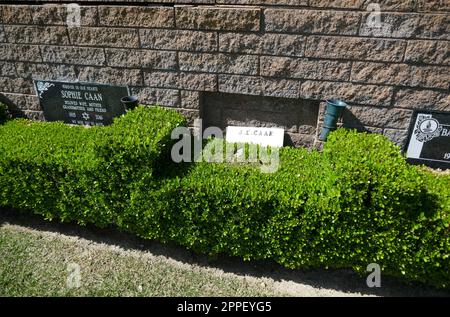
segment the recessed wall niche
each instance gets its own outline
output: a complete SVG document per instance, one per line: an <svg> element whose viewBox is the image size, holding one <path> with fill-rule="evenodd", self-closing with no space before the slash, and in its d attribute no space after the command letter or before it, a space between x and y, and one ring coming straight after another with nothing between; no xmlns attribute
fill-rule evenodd
<svg viewBox="0 0 450 317"><path fill-rule="evenodd" d="M287 145L312 147L313 146L319 112L319 102L310 100L259 96L236 94L203 92L202 99L201 116L203 120L203 128L214 126L224 129L228 126L278 127L285 129L285 137L284 144Z"/></svg>

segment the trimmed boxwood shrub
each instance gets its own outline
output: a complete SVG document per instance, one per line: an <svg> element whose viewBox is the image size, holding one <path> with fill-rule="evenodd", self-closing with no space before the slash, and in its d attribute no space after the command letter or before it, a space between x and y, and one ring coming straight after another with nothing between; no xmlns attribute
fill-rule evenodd
<svg viewBox="0 0 450 317"><path fill-rule="evenodd" d="M404 157L400 154L399 148L382 136L376 134L366 135L346 130L339 130L331 136L325 147L324 151L337 175L342 195L340 201L342 218L341 230L334 241L337 245L348 245L347 250L357 250L348 253L347 259L353 262L359 260L366 263L375 262L381 264L385 273L397 276L404 276L411 280L430 281L439 286L449 286L450 278L450 238L449 234L450 224L450 175L439 176L413 166L406 164Z"/></svg>
<svg viewBox="0 0 450 317"><path fill-rule="evenodd" d="M177 113L160 108L151 108L140 107L116 119L111 126L86 128L79 126L70 126L57 122L33 122L23 119L10 121L0 127L0 205L32 210L48 219L58 218L64 221L76 221L81 224L92 223L101 226L120 222L122 217L119 211L127 205L130 190L133 186L151 178L153 168L164 154L170 151L172 141L169 136L173 128L184 123L184 118Z"/></svg>
<svg viewBox="0 0 450 317"><path fill-rule="evenodd" d="M50 219L58 218L64 221L77 221L82 224L90 222L100 226L114 224L122 230L132 232L144 238L176 242L199 252L210 254L223 253L248 259L271 259L289 268L351 268L363 273L369 263L379 263L384 274L450 288L450 236L450 175L434 175L424 169L408 165L397 147L381 135L372 135L341 129L331 134L322 153L304 149L282 148L280 152L280 166L276 173L262 173L258 164L226 163L172 163L167 156L174 141L169 138L174 127L184 124L184 120L175 112L157 108L151 109L140 107L119 118L109 127L95 128L71 127L58 123L32 123L22 120L15 120L0 127L0 205L32 210Z"/></svg>
<svg viewBox="0 0 450 317"><path fill-rule="evenodd" d="M351 268L363 273L369 263L379 263L385 274L428 283L441 287L448 287L450 281L449 262L450 246L449 231L450 177L435 175L407 165L398 148L382 136L357 133L353 131L339 130L331 135L323 153L301 149L284 148L280 150L281 167L275 174L262 174L259 168L250 165L197 163L184 175L155 182L150 189L133 193L130 209L138 216L125 228L145 238L155 238L165 241L175 241L199 252L211 254L224 253L249 259L272 259L289 268Z"/></svg>

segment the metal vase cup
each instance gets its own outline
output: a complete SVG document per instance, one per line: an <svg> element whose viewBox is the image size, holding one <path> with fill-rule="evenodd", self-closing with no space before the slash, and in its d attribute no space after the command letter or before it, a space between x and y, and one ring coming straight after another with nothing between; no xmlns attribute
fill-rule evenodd
<svg viewBox="0 0 450 317"><path fill-rule="evenodd" d="M327 103L325 116L321 134L319 138L320 141L326 141L328 135L331 131L336 129L337 125L337 121L342 114L344 108L348 106L346 103L340 100L336 99L330 99L325 102Z"/></svg>
<svg viewBox="0 0 450 317"><path fill-rule="evenodd" d="M126 96L121 98L121 101L124 106L126 111L131 110L137 107L139 102L138 98L135 96Z"/></svg>

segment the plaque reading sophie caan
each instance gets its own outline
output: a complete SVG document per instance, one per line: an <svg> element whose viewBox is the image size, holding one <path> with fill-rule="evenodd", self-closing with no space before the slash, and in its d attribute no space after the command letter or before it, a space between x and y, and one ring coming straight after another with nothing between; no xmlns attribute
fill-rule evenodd
<svg viewBox="0 0 450 317"><path fill-rule="evenodd" d="M413 125L410 130L409 142L408 145L406 155L409 162L427 165L431 167L447 169L450 168L450 112L422 112L418 111L413 118Z"/></svg>
<svg viewBox="0 0 450 317"><path fill-rule="evenodd" d="M112 123L114 117L125 113L124 105L120 101L122 97L130 95L128 87L122 86L115 86L103 84L89 83L71 82L49 81L35 80L35 87L46 121L62 121L66 123L79 125L100 126L108 125Z"/></svg>

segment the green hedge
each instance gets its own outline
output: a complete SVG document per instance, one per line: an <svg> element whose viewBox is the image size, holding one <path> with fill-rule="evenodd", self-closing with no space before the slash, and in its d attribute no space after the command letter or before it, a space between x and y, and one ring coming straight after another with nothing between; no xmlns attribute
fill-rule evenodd
<svg viewBox="0 0 450 317"><path fill-rule="evenodd" d="M185 124L183 117L177 113L160 108L139 108L115 120L111 126L86 128L78 126L70 126L57 122L48 122L33 123L27 120L13 120L0 127L0 205L32 210L48 219L58 218L64 221L76 221L81 224L92 223L101 226L120 222L122 218L120 212L128 203L131 188L151 178L154 167L171 147L170 133L174 127Z"/></svg>
<svg viewBox="0 0 450 317"><path fill-rule="evenodd" d="M382 136L357 133L353 131L339 130L330 136L323 153L301 149L283 148L280 153L281 167L275 174L263 174L258 167L224 164L198 163L182 176L159 181L146 191L134 192L130 211L136 215L134 222L127 225L126 229L146 238L174 241L200 252L209 254L224 253L249 259L272 259L289 268L351 268L363 273L369 263L379 263L385 274L428 283L441 287L450 287L450 239L449 235L450 195L450 179L449 175L439 177L406 164L398 148Z"/></svg>
<svg viewBox="0 0 450 317"><path fill-rule="evenodd" d="M304 149L282 148L280 152L280 167L276 173L262 173L258 164L216 163L175 164L167 157L171 147L170 133L174 127L184 124L182 117L172 111L140 107L117 119L111 127L93 128L71 127L56 123L32 123L22 120L10 122L0 127L0 205L32 210L49 218L59 218L66 221L90 222L100 226L111 224L145 238L176 242L199 252L210 254L223 253L248 259L272 259L289 268L352 268L362 273L370 262L380 264L384 274L450 288L450 176L434 174L406 163L398 148L382 136L365 134L341 129L331 134L322 153Z"/></svg>
<svg viewBox="0 0 450 317"><path fill-rule="evenodd" d="M406 163L398 148L384 137L376 134L367 135L341 130L331 136L324 149L324 154L329 158L338 177L337 181L341 189L341 212L340 230L336 235L339 239L334 239L335 245L345 245L349 251L346 257L349 261L375 262L381 264L386 274L405 277L411 280L429 281L439 286L450 286L450 238L449 234L450 222L450 175L438 176Z"/></svg>

